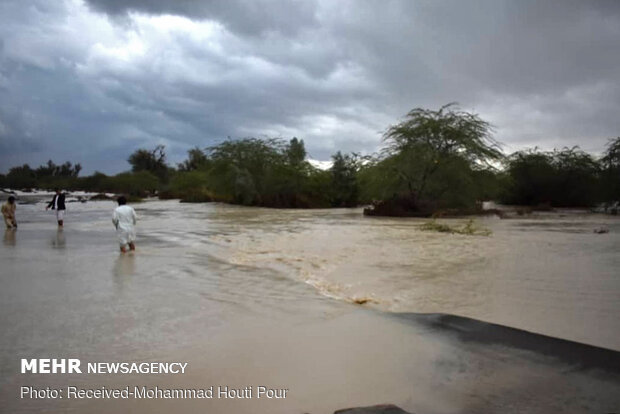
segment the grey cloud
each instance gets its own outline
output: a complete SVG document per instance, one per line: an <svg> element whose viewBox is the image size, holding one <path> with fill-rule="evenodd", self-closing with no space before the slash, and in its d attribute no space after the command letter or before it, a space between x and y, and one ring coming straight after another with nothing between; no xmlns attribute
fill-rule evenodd
<svg viewBox="0 0 620 414"><path fill-rule="evenodd" d="M435 2L389 1L315 1L293 2L88 0L89 9L71 0L55 2L33 1L6 1L0 4L0 136L2 169L20 162L42 163L49 158L82 162L87 173L97 169L115 173L127 168L126 158L134 148L165 143L172 162L180 161L189 147L210 145L228 136L266 135L303 138L312 157L326 160L335 150L372 152L380 145L381 132L415 106L435 108L453 100L495 124L498 138L511 150L534 145L548 148L577 145L600 152L607 138L619 135L620 85L620 8L617 2L540 1L449 1ZM157 20L161 14L184 16L187 20Z"/></svg>
<svg viewBox="0 0 620 414"><path fill-rule="evenodd" d="M299 0L292 1L278 0L212 0L206 1L182 0L86 0L93 9L115 16L123 16L130 12L139 12L157 15L162 14L179 15L196 19L209 19L221 22L235 32L250 35L260 35L270 32L276 31L288 34L293 34L310 25L318 24L314 18L315 2Z"/></svg>

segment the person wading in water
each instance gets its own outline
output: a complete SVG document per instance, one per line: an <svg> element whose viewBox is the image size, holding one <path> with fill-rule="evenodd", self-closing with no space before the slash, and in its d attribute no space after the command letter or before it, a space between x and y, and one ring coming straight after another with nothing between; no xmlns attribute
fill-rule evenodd
<svg viewBox="0 0 620 414"><path fill-rule="evenodd" d="M60 189L56 188L55 190L55 194L52 200L47 204L46 211L50 208L56 211L57 222L59 227L62 227L64 223L64 217L66 209L65 204L65 195Z"/></svg>
<svg viewBox="0 0 620 414"><path fill-rule="evenodd" d="M16 229L17 225L15 215L16 208L15 197L10 195L6 203L2 205L1 209L2 213L5 223L7 229Z"/></svg>
<svg viewBox="0 0 620 414"><path fill-rule="evenodd" d="M126 204L126 198L123 196L119 196L117 200L119 206L114 211L112 221L116 229L120 245L120 249L122 253L126 253L128 248L132 251L136 250L134 244L136 237L135 227L137 219L136 213L134 209Z"/></svg>

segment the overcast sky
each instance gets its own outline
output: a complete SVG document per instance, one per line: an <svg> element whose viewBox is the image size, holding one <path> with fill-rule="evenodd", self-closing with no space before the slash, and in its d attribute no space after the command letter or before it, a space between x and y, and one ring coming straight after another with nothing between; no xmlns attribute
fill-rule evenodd
<svg viewBox="0 0 620 414"><path fill-rule="evenodd" d="M454 100L465 110L475 112L496 126L495 138L504 143L506 152L536 146L548 149L577 145L588 151L601 153L607 140L620 134L620 1L507 1L315 0L293 1L237 0L0 0L0 171L25 162L35 166L48 160L81 162L87 174L97 170L112 174L129 168L126 159L134 149L165 144L171 164L181 161L191 146L206 147L228 137L262 136L304 139L311 159L326 160L337 150L370 153L379 147L382 132L416 106L435 109Z"/></svg>

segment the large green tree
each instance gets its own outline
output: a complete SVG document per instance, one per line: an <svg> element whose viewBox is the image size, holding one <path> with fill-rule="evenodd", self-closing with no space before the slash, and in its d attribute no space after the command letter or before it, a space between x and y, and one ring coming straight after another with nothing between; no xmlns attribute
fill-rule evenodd
<svg viewBox="0 0 620 414"><path fill-rule="evenodd" d="M285 150L285 144L279 139L270 139L245 138L238 140L227 140L207 149L213 165L208 174L210 187L217 193L234 202L247 205L262 204L264 196L272 190L273 169L286 163Z"/></svg>
<svg viewBox="0 0 620 414"><path fill-rule="evenodd" d="M481 169L488 169L503 158L499 143L492 138L492 126L475 114L462 111L454 104L448 104L437 110L417 108L409 112L403 121L388 128L383 138L385 145L379 157L363 168L362 179L370 192L365 198L407 200L407 209L430 209L448 207L472 207L478 196L474 172Z"/></svg>
<svg viewBox="0 0 620 414"><path fill-rule="evenodd" d="M464 160L471 166L488 165L492 162L501 160L503 156L498 142L493 139L491 125L475 114L462 111L453 103L436 110L417 108L408 113L405 120L398 124L390 127L383 137L385 144L384 153L389 157L398 157L397 162L391 167L413 196L424 197L429 180L438 172L448 167L449 164L458 160Z"/></svg>
<svg viewBox="0 0 620 414"><path fill-rule="evenodd" d="M147 171L154 175L163 181L167 181L169 170L166 161L165 147L162 145L158 145L153 150L139 149L132 153L129 158L128 161L132 167L132 171L135 172Z"/></svg>

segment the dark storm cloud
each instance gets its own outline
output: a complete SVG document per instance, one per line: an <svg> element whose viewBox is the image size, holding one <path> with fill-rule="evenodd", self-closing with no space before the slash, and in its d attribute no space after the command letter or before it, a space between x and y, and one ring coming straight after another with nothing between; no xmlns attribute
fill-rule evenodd
<svg viewBox="0 0 620 414"><path fill-rule="evenodd" d="M166 144L171 161L180 161L189 147L210 145L228 136L275 136L304 138L311 157L326 160L335 150L373 152L379 144L381 132L415 106L435 108L457 100L465 110L473 110L496 125L497 135L509 151L536 145L546 148L579 145L591 151L602 151L606 139L620 134L620 70L620 2L611 1L452 1L430 2L394 1L278 1L114 0L16 1L0 2L0 161L3 169L22 162L39 163L48 159L82 161L87 173L97 169L113 173L127 168L126 158L135 148Z"/></svg>
<svg viewBox="0 0 620 414"><path fill-rule="evenodd" d="M180 15L193 19L208 19L220 22L235 32L251 35L258 35L275 31L287 34L293 34L307 26L317 24L314 18L316 3L312 1L300 0L213 0L206 1L182 0L88 0L88 4L95 10L101 11L113 16L123 16L130 12L141 12L155 15L164 14Z"/></svg>

